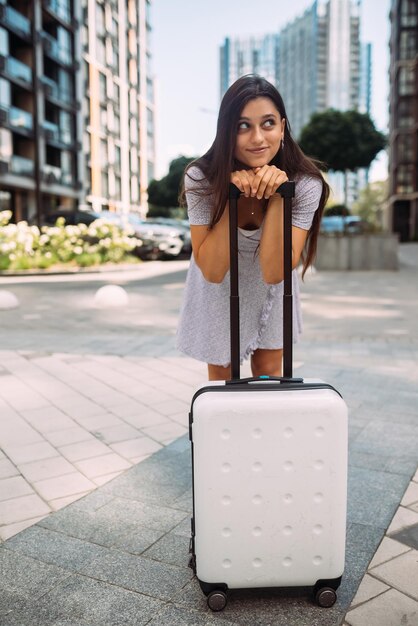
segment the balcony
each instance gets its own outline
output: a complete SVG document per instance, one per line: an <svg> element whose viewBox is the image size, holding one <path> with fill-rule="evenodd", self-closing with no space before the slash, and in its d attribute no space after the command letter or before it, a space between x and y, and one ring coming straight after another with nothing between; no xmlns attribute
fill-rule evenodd
<svg viewBox="0 0 418 626"><path fill-rule="evenodd" d="M25 157L17 156L19 155L12 155L9 166L9 171L14 174L22 176L34 177L34 161Z"/></svg>
<svg viewBox="0 0 418 626"><path fill-rule="evenodd" d="M68 1L62 0L44 0L44 5L50 12L54 14L64 22L68 24L72 24L72 18L71 14L70 5Z"/></svg>
<svg viewBox="0 0 418 626"><path fill-rule="evenodd" d="M0 4L0 22L18 35L26 39L31 37L31 24L30 20L23 15L12 7L4 4Z"/></svg>
<svg viewBox="0 0 418 626"><path fill-rule="evenodd" d="M44 45L44 50L46 54L56 61L67 66L72 66L73 60L70 50L61 46L57 40L46 32L42 32L42 37Z"/></svg>
<svg viewBox="0 0 418 626"><path fill-rule="evenodd" d="M43 170L43 178L44 182L50 185L59 184L67 186L76 187L77 185L71 172L66 171L57 166L54 166L49 164L45 164Z"/></svg>
<svg viewBox="0 0 418 626"><path fill-rule="evenodd" d="M42 84L43 82L45 96L49 99L51 99L70 106L76 106L72 93L67 90L62 89L56 82L49 78L43 75L42 80Z"/></svg>
<svg viewBox="0 0 418 626"><path fill-rule="evenodd" d="M12 130L23 131L31 133L33 130L33 116L26 111L13 106L7 107L0 106L0 124L11 128Z"/></svg>
<svg viewBox="0 0 418 626"><path fill-rule="evenodd" d="M32 85L32 69L27 65L18 60L13 57L6 57L0 54L0 71L6 74L8 78L23 84L27 87Z"/></svg>
<svg viewBox="0 0 418 626"><path fill-rule="evenodd" d="M72 137L70 132L59 127L59 125L51 122L46 119L43 123L44 134L47 142L52 142L66 145L67 146L71 146L73 142Z"/></svg>

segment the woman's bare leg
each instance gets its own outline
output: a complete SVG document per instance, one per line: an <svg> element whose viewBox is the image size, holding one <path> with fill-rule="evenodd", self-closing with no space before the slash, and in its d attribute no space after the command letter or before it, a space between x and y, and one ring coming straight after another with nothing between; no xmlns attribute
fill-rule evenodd
<svg viewBox="0 0 418 626"><path fill-rule="evenodd" d="M208 364L208 381L215 381L230 380L230 366L225 367L217 365Z"/></svg>
<svg viewBox="0 0 418 626"><path fill-rule="evenodd" d="M256 377L263 375L274 376L282 376L282 349L273 350L265 349L258 349L252 354L251 361L251 367L253 376Z"/></svg>

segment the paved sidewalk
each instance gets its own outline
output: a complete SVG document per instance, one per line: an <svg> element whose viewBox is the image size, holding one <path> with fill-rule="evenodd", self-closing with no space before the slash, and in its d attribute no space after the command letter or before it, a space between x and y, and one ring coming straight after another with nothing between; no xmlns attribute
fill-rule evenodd
<svg viewBox="0 0 418 626"><path fill-rule="evenodd" d="M180 624L317 625L383 626L418 625L418 476L416 472L418 460L418 333L416 329L418 245L402 246L401 272L318 273L308 277L302 291L306 333L295 351L297 374L322 377L340 389L350 408L349 508L346 570L336 605L327 611L312 605L306 590L286 590L232 595L222 615L211 615L187 564L191 501L191 483L187 415L192 390L205 379L205 366L180 356L174 349L174 334L185 264L170 264L171 275L158 278L151 265L142 276L102 276L94 288L107 281L125 285L132 302L126 310L97 311L92 304L92 286L85 275L82 281L45 281L46 288L21 279L0 279L0 289L12 289L23 303L19 311L1 311L0 396L0 534L5 541L1 547L0 622L4 626Z"/></svg>

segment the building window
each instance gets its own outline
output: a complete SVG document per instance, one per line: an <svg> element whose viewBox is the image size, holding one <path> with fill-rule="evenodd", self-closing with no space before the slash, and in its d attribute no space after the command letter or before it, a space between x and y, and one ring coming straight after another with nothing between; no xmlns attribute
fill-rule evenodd
<svg viewBox="0 0 418 626"><path fill-rule="evenodd" d="M137 92L133 89L131 89L129 93L129 109L131 114L135 116L137 115L138 109Z"/></svg>
<svg viewBox="0 0 418 626"><path fill-rule="evenodd" d="M0 160L9 161L13 154L12 135L10 131L0 127Z"/></svg>
<svg viewBox="0 0 418 626"><path fill-rule="evenodd" d="M130 121L130 142L135 145L139 144L138 143L138 130L137 121L135 118L131 118Z"/></svg>
<svg viewBox="0 0 418 626"><path fill-rule="evenodd" d="M106 167L108 164L108 151L107 140L102 139L101 141L100 139L100 162L102 166Z"/></svg>
<svg viewBox="0 0 418 626"><path fill-rule="evenodd" d="M414 100L411 98L402 98L398 103L397 117L398 119L397 123L397 127L404 128L409 127L414 125Z"/></svg>
<svg viewBox="0 0 418 626"><path fill-rule="evenodd" d="M413 192L414 172L414 165L399 165L397 169L397 177L396 193L402 194L411 193Z"/></svg>
<svg viewBox="0 0 418 626"><path fill-rule="evenodd" d="M106 54L105 45L102 39L98 38L97 40L96 38L96 57L97 61L103 65L107 64L106 63Z"/></svg>
<svg viewBox="0 0 418 626"><path fill-rule="evenodd" d="M107 99L106 81L106 77L104 73L99 72L99 98L101 103L105 103Z"/></svg>
<svg viewBox="0 0 418 626"><path fill-rule="evenodd" d="M132 176L131 179L131 202L135 203L138 202L139 198L139 187L138 180L137 176Z"/></svg>
<svg viewBox="0 0 418 626"><path fill-rule="evenodd" d="M67 112L60 110L59 116L60 136L62 142L70 146L74 141L73 132L73 122L71 114Z"/></svg>
<svg viewBox="0 0 418 626"><path fill-rule="evenodd" d="M103 5L99 4L96 3L96 35L100 36L104 36L105 32L106 32L105 25L105 10Z"/></svg>
<svg viewBox="0 0 418 626"><path fill-rule="evenodd" d="M110 195L109 194L108 175L107 172L102 172L101 177L101 196L106 198Z"/></svg>
<svg viewBox="0 0 418 626"><path fill-rule="evenodd" d="M410 133L406 134L398 135L397 146L397 159L399 163L412 163L414 159L414 135Z"/></svg>
<svg viewBox="0 0 418 626"><path fill-rule="evenodd" d="M400 11L401 15L400 23L401 27L413 27L418 25L418 9L417 5L416 0L402 0Z"/></svg>
<svg viewBox="0 0 418 626"><path fill-rule="evenodd" d="M399 73L399 85L398 92L400 96L409 95L415 95L415 72L413 67L401 67Z"/></svg>
<svg viewBox="0 0 418 626"><path fill-rule="evenodd" d="M108 124L107 107L105 106L100 106L100 129L102 132L106 132L108 128Z"/></svg>
<svg viewBox="0 0 418 626"><path fill-rule="evenodd" d="M138 75L137 64L135 59L130 59L129 64L129 82L133 85L137 85L138 81Z"/></svg>
<svg viewBox="0 0 418 626"><path fill-rule="evenodd" d="M137 151L135 148L131 148L130 153L130 169L131 173L137 173L138 171L138 156Z"/></svg>
<svg viewBox="0 0 418 626"><path fill-rule="evenodd" d="M417 52L417 33L412 30L403 30L400 35L400 60L404 60L413 59Z"/></svg>
<svg viewBox="0 0 418 626"><path fill-rule="evenodd" d="M116 199L119 200L121 199L121 178L117 176L116 175L114 180L115 186L115 194L114 194Z"/></svg>

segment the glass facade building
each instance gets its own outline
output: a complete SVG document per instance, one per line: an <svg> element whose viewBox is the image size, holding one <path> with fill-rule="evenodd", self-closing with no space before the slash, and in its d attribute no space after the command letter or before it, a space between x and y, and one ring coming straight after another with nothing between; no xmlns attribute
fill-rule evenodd
<svg viewBox="0 0 418 626"><path fill-rule="evenodd" d="M389 203L392 229L398 233L402 241L414 240L418 239L418 5L416 0L393 0L390 14L391 24L390 53L390 104L389 129L390 133L389 150Z"/></svg>

